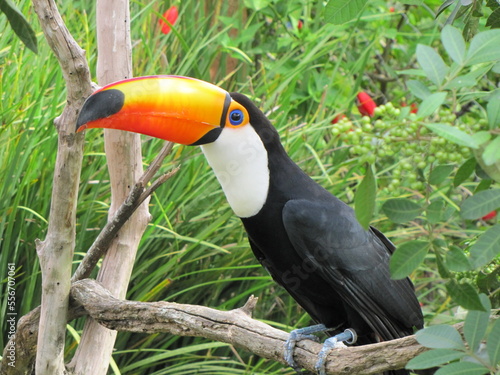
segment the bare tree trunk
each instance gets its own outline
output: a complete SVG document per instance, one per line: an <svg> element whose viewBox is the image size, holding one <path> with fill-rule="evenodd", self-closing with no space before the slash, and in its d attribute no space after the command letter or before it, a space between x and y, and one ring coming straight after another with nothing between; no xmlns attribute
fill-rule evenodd
<svg viewBox="0 0 500 375"><path fill-rule="evenodd" d="M66 373L64 365L64 349L66 325L68 310L72 262L75 243L76 207L81 166L83 154L83 135L75 135L75 126L78 113L84 101L92 92L90 76L84 52L74 40L65 26L54 2L50 0L34 0L33 4L48 42L58 59L66 82L67 94L67 104L61 116L56 119L55 123L58 133L58 146L56 164L54 174L48 232L44 241L37 240L36 246L42 271L42 296L36 362L36 374L41 375L57 375Z"/></svg>
<svg viewBox="0 0 500 375"><path fill-rule="evenodd" d="M98 61L97 68L98 84L104 85L115 81L132 77L129 4L128 0L97 0ZM97 279L117 298L125 298L139 242L149 219L147 200L121 229L105 257ZM112 130L106 130L105 135L105 147L110 175L112 195L112 201L109 213L110 218L127 196L130 189L143 173L140 135ZM86 375L106 375L116 336L116 331L110 330L89 319L86 323L79 347L69 367L77 374Z"/></svg>

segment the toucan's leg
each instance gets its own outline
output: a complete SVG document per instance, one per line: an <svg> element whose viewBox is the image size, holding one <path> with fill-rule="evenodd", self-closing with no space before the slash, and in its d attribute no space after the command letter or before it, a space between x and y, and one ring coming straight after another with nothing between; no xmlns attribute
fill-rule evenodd
<svg viewBox="0 0 500 375"><path fill-rule="evenodd" d="M341 343L345 342L348 344L353 344L357 341L357 336L356 332L352 329L346 329L344 332L330 338L325 341L321 350L318 355L318 359L315 365L315 370L321 375L326 375L326 358L330 351L335 348Z"/></svg>
<svg viewBox="0 0 500 375"><path fill-rule="evenodd" d="M304 339L310 339L315 341L319 341L317 337L313 335L315 333L324 332L330 329L323 324L320 324L293 330L290 333L289 339L285 342L285 348L284 353L285 359L289 366L299 372L301 368L296 364L293 358L294 350L297 342Z"/></svg>

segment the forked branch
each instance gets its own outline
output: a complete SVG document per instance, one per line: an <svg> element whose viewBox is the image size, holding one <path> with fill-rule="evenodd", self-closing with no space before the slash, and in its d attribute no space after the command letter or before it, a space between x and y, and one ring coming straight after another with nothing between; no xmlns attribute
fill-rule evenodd
<svg viewBox="0 0 500 375"><path fill-rule="evenodd" d="M176 173L179 169L178 167L162 175L152 182L150 186L147 186L161 166L162 162L170 152L173 146L172 142L167 142L158 155L135 185L131 189L127 198L104 227L88 251L72 277L70 281L74 282L89 277L98 262L105 254L116 235L123 225L131 216L137 208L160 186Z"/></svg>

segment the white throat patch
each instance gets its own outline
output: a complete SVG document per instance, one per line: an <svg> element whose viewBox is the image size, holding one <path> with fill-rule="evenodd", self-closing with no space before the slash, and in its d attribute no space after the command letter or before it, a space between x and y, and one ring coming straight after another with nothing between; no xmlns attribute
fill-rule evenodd
<svg viewBox="0 0 500 375"><path fill-rule="evenodd" d="M268 154L260 138L252 126L249 124L239 128L225 127L216 141L208 144L202 145L201 148L221 185L227 199L232 209L237 216L244 218L253 216L258 213L265 203L268 194L269 184Z"/></svg>

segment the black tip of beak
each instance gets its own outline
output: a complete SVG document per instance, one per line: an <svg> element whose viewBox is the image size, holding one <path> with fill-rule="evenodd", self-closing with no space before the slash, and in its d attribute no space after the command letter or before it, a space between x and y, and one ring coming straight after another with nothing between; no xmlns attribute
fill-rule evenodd
<svg viewBox="0 0 500 375"><path fill-rule="evenodd" d="M76 129L77 130L82 126L89 122L108 117L119 112L123 108L125 97L124 93L116 89L110 89L98 92L90 96L85 102L77 120Z"/></svg>

